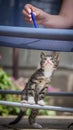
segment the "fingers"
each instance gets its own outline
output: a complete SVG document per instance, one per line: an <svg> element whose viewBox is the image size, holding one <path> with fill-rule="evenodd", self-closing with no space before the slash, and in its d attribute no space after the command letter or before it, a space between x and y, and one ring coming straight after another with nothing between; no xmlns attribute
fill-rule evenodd
<svg viewBox="0 0 73 130"><path fill-rule="evenodd" d="M31 16L31 14L27 13L23 8L22 12L23 16L24 16L25 20L31 22L32 21Z"/></svg>
<svg viewBox="0 0 73 130"><path fill-rule="evenodd" d="M24 7L23 11L24 15L28 16L28 14L30 18L30 14L32 10L33 12L36 16L36 8L33 6L29 4L26 4Z"/></svg>
<svg viewBox="0 0 73 130"><path fill-rule="evenodd" d="M26 4L24 7L24 8L29 15L31 12L31 11L35 12L35 7L29 4Z"/></svg>
<svg viewBox="0 0 73 130"><path fill-rule="evenodd" d="M43 18L43 11L40 9L35 7L30 4L26 4L24 7L24 10L23 8L22 13L24 17L27 22L32 23L31 13L30 15L31 11L34 13L36 20L38 24L43 23L41 22Z"/></svg>
<svg viewBox="0 0 73 130"><path fill-rule="evenodd" d="M35 7L33 7L32 5L29 4L27 4L24 6L24 9L22 10L22 13L26 21L31 23L32 22L31 14L30 14L32 10L34 12L35 11ZM35 14L35 13L34 14Z"/></svg>

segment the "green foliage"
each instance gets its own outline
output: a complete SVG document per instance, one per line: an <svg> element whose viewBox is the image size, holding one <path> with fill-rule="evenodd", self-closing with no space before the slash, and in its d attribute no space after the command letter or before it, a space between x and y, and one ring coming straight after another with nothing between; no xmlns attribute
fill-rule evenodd
<svg viewBox="0 0 73 130"><path fill-rule="evenodd" d="M47 110L40 110L39 113L39 115L43 115L50 116L56 116L56 112L55 111Z"/></svg>
<svg viewBox="0 0 73 130"><path fill-rule="evenodd" d="M26 115L29 116L31 112L31 109L29 107L26 111Z"/></svg>
<svg viewBox="0 0 73 130"><path fill-rule="evenodd" d="M19 89L15 86L14 86L12 81L9 75L1 68L0 69L0 89L5 90L17 90ZM19 113L19 108L15 107L9 107L11 106L7 107L9 106L4 106L0 105L0 115L5 116L7 116L9 114L13 114L14 115L18 113ZM20 97L16 95L5 94L1 94L0 96L0 100L4 100L8 101L6 100L11 101L15 101L13 102L17 101L20 101Z"/></svg>

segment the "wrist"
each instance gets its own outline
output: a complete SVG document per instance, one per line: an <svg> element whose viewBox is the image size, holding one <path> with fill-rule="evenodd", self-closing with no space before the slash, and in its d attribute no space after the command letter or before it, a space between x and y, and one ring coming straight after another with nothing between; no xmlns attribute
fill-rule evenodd
<svg viewBox="0 0 73 130"><path fill-rule="evenodd" d="M59 15L55 15L45 14L44 17L43 21L42 19L42 24L44 27L51 28L62 28L60 29L64 28L62 29L67 28L72 28L73 26L73 22L72 18L71 18L67 16Z"/></svg>

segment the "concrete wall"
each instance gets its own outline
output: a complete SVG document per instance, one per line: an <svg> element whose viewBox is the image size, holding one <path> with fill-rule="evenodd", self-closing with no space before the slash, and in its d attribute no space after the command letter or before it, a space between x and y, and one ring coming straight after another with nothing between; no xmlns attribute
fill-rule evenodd
<svg viewBox="0 0 73 130"><path fill-rule="evenodd" d="M33 50L23 49L19 49L19 65L22 66L27 66L25 65L29 66L30 63L30 66L36 66L37 64L38 61L39 63L40 52L42 51L37 50ZM0 62L1 65L12 65L12 61L13 49L8 47L0 47L0 53L2 56L2 60ZM69 52L60 52L60 66L61 66L68 67L66 66L73 68L73 53ZM46 53L50 53L51 52L45 51ZM9 63L8 61L9 59Z"/></svg>
<svg viewBox="0 0 73 130"><path fill-rule="evenodd" d="M19 67L30 67L28 68L33 67L37 67L40 59L40 52L42 51L36 50L31 50L23 49L19 49ZM0 47L0 53L2 56L2 60L0 61L0 65L3 66L8 66L6 67L11 66L12 68L13 60L12 62L13 58L12 60L13 53L13 49L12 48L4 47ZM60 52L60 56L58 57L60 57L60 61L59 66L60 67L66 68L73 69L73 53L69 52L70 53L66 52ZM47 51L46 51L46 53L51 53Z"/></svg>

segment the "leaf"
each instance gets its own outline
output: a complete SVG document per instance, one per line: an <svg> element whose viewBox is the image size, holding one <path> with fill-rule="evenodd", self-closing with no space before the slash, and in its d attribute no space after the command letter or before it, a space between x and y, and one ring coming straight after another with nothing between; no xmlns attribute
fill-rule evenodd
<svg viewBox="0 0 73 130"><path fill-rule="evenodd" d="M39 113L41 115L47 115L46 112L46 110L40 110Z"/></svg>
<svg viewBox="0 0 73 130"><path fill-rule="evenodd" d="M32 110L28 109L26 111L26 115L29 116L31 111Z"/></svg>
<svg viewBox="0 0 73 130"><path fill-rule="evenodd" d="M56 112L54 111L48 111L47 109L46 113L47 111L47 115L52 116L56 116Z"/></svg>

